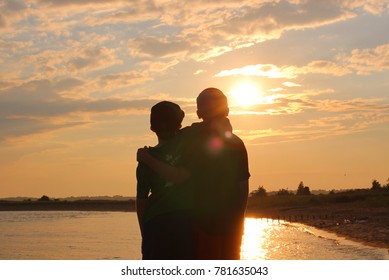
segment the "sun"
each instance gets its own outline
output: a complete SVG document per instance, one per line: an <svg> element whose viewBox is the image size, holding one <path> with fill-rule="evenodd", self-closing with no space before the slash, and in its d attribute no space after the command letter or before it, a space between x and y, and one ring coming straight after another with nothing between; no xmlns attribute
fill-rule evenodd
<svg viewBox="0 0 389 280"><path fill-rule="evenodd" d="M229 96L232 98L233 104L240 106L248 106L256 104L260 101L261 97L261 93L259 89L255 84L246 82L248 83L242 83L233 88L230 92L229 90Z"/></svg>

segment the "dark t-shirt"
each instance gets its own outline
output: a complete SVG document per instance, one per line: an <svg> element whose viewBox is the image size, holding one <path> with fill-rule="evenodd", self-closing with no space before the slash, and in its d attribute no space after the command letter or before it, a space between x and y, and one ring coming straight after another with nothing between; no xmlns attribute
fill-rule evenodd
<svg viewBox="0 0 389 280"><path fill-rule="evenodd" d="M181 157L180 163L191 172L191 179L187 182L194 191L194 205L196 222L207 232L221 234L227 234L233 231L237 223L242 221L244 213L244 208L242 204L242 191L240 188L239 183L246 180L250 177L248 165L248 158L246 149L244 143L239 137L232 133L232 129L227 117L211 122L196 123L189 127L182 130L180 136L185 144Z"/></svg>
<svg viewBox="0 0 389 280"><path fill-rule="evenodd" d="M188 185L174 185L155 172L144 163L140 162L137 167L136 173L137 181L137 198L142 199L147 199L143 221L144 220L145 223L159 215L176 211L191 210L193 207L193 195ZM176 166L180 158L182 149L178 146L176 141L170 141L161 146L150 148L151 155L155 158L171 165Z"/></svg>

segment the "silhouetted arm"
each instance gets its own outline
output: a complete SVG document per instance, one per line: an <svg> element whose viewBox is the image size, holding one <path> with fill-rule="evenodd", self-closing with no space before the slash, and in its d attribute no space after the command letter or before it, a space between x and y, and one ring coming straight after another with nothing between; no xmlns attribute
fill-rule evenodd
<svg viewBox="0 0 389 280"><path fill-rule="evenodd" d="M143 236L143 220L144 212L146 204L146 199L137 198L136 201L136 209L137 213L138 221L142 236Z"/></svg>
<svg viewBox="0 0 389 280"><path fill-rule="evenodd" d="M137 154L137 160L144 163L156 172L162 176L168 181L174 184L179 184L185 182L190 176L190 172L186 169L181 167L177 167L170 165L151 156L149 152L148 153L148 148L139 148Z"/></svg>

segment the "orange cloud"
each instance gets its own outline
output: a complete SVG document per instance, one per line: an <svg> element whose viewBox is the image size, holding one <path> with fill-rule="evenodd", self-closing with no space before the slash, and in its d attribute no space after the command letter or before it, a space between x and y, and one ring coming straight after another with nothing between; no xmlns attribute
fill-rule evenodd
<svg viewBox="0 0 389 280"><path fill-rule="evenodd" d="M266 64L248 65L240 68L236 68L229 70L223 70L216 74L215 77L236 76L258 76L270 78L281 78L292 79L302 75L313 74L323 74L335 76L342 76L356 73L359 74L369 74L373 72L380 72L389 69L389 44L385 44L372 49L362 49L364 50L354 49L349 55L343 54L336 56L335 61L323 60L317 60L309 62L307 65L301 67L293 66L281 66L281 67L271 64Z"/></svg>
<svg viewBox="0 0 389 280"><path fill-rule="evenodd" d="M312 117L304 122L283 126L276 128L270 128L258 130L238 130L234 131L249 145L270 144L285 142L304 141L334 136L351 134L367 130L372 126L389 122L389 107L385 110L375 111L372 110L363 112L351 112L333 116L320 117L318 118Z"/></svg>
<svg viewBox="0 0 389 280"><path fill-rule="evenodd" d="M282 67L280 68L274 65L270 64L259 64L255 65L248 65L241 68L236 68L229 70L224 70L215 75L215 77L236 76L240 75L243 76L258 76L272 78L286 78L291 79L296 77L295 73L297 68L289 66L290 67Z"/></svg>
<svg viewBox="0 0 389 280"><path fill-rule="evenodd" d="M355 49L352 51L351 56L344 55L340 55L339 59L349 63L351 68L359 74L369 74L375 72L380 72L389 69L389 44L384 44L372 49L362 49L364 50Z"/></svg>
<svg viewBox="0 0 389 280"><path fill-rule="evenodd" d="M190 47L189 42L182 40L175 40L174 38L171 40L167 38L161 38L146 36L146 37L134 40L130 40L129 47L130 45L131 54L135 56L165 57L174 56L186 53Z"/></svg>

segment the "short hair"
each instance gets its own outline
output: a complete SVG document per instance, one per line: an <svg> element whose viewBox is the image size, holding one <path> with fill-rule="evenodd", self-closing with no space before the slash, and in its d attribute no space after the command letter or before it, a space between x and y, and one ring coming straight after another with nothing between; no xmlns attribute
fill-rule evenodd
<svg viewBox="0 0 389 280"><path fill-rule="evenodd" d="M216 88L207 88L201 92L197 98L197 108L199 117L204 119L211 118L220 117L224 117L228 116L229 111L227 98L222 91Z"/></svg>
<svg viewBox="0 0 389 280"><path fill-rule="evenodd" d="M167 101L163 101L154 105L151 109L150 120L151 130L157 133L168 133L173 132L177 130L181 127L181 122L183 121L185 114L181 109L179 105L172 102Z"/></svg>

